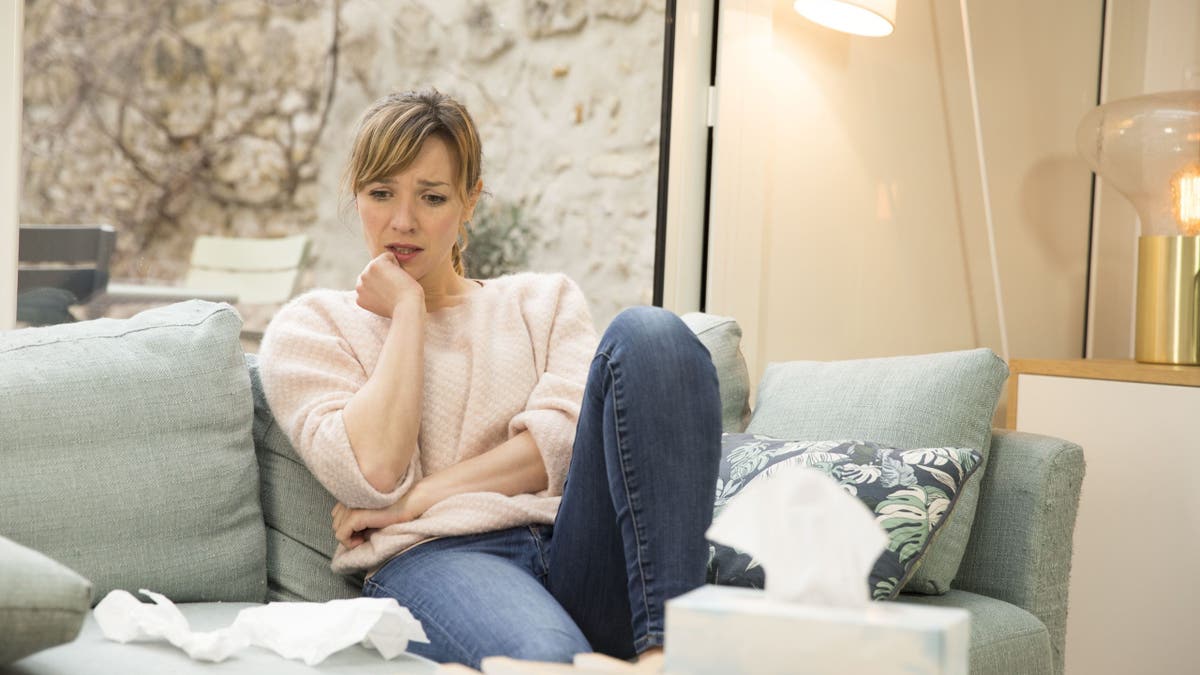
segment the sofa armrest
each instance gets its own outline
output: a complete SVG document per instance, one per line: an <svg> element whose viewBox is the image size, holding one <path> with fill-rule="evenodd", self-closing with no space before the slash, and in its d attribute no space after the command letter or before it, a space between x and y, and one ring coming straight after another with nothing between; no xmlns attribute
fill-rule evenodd
<svg viewBox="0 0 1200 675"><path fill-rule="evenodd" d="M1057 673L1062 671L1073 532L1085 465L1082 449L1074 443L1042 435L996 429L993 436L988 466L982 479L979 502L967 550L953 586L1013 603L1038 617L1049 628Z"/></svg>

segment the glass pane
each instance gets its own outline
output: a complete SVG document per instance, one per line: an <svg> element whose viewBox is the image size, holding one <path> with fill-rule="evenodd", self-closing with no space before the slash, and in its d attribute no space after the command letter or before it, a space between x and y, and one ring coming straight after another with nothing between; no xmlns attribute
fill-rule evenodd
<svg viewBox="0 0 1200 675"><path fill-rule="evenodd" d="M357 118L370 102L393 90L435 87L460 99L472 113L483 137L485 197L473 225L468 274L479 278L523 269L566 272L587 294L599 327L623 306L651 301L665 3L661 0L588 3L580 1L374 0L131 0L96 3L86 0L30 0L25 11L22 223L108 223L117 230L111 284L166 285L213 293L189 274L196 237L269 238L306 234L313 242L297 290L313 287L351 288L367 257L355 209L339 185ZM71 310L78 315L126 315L146 306L145 301L115 303L113 293ZM238 302L249 328L261 329L279 304Z"/></svg>

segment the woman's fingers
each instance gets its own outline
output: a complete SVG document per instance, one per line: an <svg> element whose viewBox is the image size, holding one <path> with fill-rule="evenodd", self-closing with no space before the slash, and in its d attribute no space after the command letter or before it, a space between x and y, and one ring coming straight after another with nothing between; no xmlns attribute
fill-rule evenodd
<svg viewBox="0 0 1200 675"><path fill-rule="evenodd" d="M387 509L352 509L338 502L331 512L332 522L335 538L348 548L353 548L364 542L373 533L379 529L396 522L402 522L410 519L391 512Z"/></svg>

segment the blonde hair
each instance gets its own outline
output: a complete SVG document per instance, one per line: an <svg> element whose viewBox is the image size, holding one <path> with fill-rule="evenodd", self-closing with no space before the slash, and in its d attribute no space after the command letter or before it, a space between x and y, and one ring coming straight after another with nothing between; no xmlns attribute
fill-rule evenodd
<svg viewBox="0 0 1200 675"><path fill-rule="evenodd" d="M360 121L347 167L345 183L351 194L356 195L369 183L383 179L405 169L414 161L425 141L432 136L440 137L447 145L456 163L455 189L464 205L468 205L481 176L482 164L481 143L473 120L463 105L435 89L392 93L374 102L364 113ZM451 257L455 273L466 276L463 254L467 247L468 237L466 223L460 223L458 241L453 245Z"/></svg>

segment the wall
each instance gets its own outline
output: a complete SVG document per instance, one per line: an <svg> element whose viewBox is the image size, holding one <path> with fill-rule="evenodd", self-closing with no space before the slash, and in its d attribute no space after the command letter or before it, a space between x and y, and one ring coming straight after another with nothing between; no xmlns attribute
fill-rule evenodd
<svg viewBox="0 0 1200 675"><path fill-rule="evenodd" d="M1200 89L1200 4L1192 0L1109 0L1110 14L1104 101L1112 101L1143 94L1184 89ZM1136 212L1125 197L1099 179L1097 187L1094 233L1092 335L1089 355L1098 358L1128 359L1133 357L1137 259L1136 244L1141 229Z"/></svg>
<svg viewBox="0 0 1200 675"><path fill-rule="evenodd" d="M195 235L270 236L308 232L316 243L312 285L349 289L367 259L353 212L338 187L356 120L368 103L392 90L434 86L461 99L473 113L483 138L488 205L519 208L524 228L505 233L507 247L521 251L519 267L570 273L588 294L597 323L604 325L623 305L651 301L664 23L664 0L431 1L327 0L189 2L185 0L111 0L100 13L91 1L30 1L26 21L25 162L21 210L23 222L111 221L118 229L117 277L180 279Z"/></svg>
<svg viewBox="0 0 1200 675"><path fill-rule="evenodd" d="M989 2L973 0L969 3L1002 303L993 276L975 141L959 5L951 0L912 0L899 4L896 33L881 40L844 35L805 21L783 0L721 2L708 310L738 317L747 335L746 351L754 377L772 360L859 358L987 346L1010 357L1068 358L1082 356L1091 173L1074 151L1074 124L1095 103L1100 47L1101 0ZM1001 337L1001 307L1006 320L1007 342Z"/></svg>
<svg viewBox="0 0 1200 675"><path fill-rule="evenodd" d="M6 45L0 52L0 330L11 328L15 323L16 273L19 181L21 112L20 108L21 74L20 36L22 28L22 3L15 2L0 10L0 45Z"/></svg>

